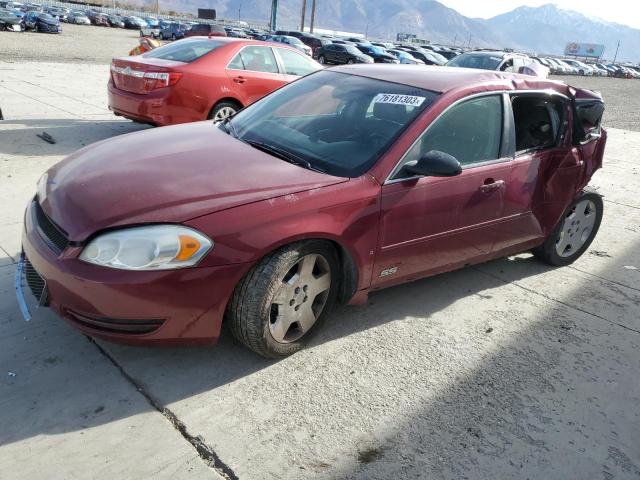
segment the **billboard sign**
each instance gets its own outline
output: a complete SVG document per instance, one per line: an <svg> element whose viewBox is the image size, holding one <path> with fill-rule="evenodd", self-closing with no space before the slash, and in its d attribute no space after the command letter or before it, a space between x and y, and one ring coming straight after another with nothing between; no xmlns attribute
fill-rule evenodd
<svg viewBox="0 0 640 480"><path fill-rule="evenodd" d="M198 18L202 19L215 20L216 18L216 10L214 9L204 9L198 8Z"/></svg>
<svg viewBox="0 0 640 480"><path fill-rule="evenodd" d="M585 43L571 42L566 45L565 50L565 55L570 56L583 57L587 57L600 58L604 54L605 46L601 44L591 44Z"/></svg>

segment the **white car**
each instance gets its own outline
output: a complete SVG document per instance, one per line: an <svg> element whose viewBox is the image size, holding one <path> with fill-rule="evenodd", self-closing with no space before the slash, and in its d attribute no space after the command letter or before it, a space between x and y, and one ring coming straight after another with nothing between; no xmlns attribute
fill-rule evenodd
<svg viewBox="0 0 640 480"><path fill-rule="evenodd" d="M591 76L595 73L592 68L586 64L577 60L567 59L563 59L563 61L576 69L579 75Z"/></svg>

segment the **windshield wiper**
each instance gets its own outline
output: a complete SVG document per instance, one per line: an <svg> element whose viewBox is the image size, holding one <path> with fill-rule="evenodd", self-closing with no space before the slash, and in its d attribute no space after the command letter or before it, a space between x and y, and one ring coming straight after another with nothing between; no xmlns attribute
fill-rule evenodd
<svg viewBox="0 0 640 480"><path fill-rule="evenodd" d="M276 146L262 142L251 140L243 140L248 144L255 148L263 151L279 158L295 165L311 170L322 173L326 173L326 172L312 165L309 161L290 152Z"/></svg>
<svg viewBox="0 0 640 480"><path fill-rule="evenodd" d="M226 118L221 122L220 121L220 125L224 127L225 131L229 134L231 134L234 138L238 138L238 134L235 126L231 121L232 117L231 116Z"/></svg>

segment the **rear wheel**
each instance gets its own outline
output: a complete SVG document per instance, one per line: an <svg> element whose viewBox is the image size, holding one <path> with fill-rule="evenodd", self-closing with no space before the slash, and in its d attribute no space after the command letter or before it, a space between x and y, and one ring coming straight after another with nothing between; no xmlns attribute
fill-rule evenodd
<svg viewBox="0 0 640 480"><path fill-rule="evenodd" d="M585 252L592 242L599 229L603 214L603 202L601 196L592 192L582 192L570 205L552 233L541 246L533 250L533 254L542 261L555 266L562 266L570 264L576 260Z"/></svg>
<svg viewBox="0 0 640 480"><path fill-rule="evenodd" d="M347 64L351 64L350 65L355 63L356 62L352 59L349 59L347 62Z"/></svg>
<svg viewBox="0 0 640 480"><path fill-rule="evenodd" d="M289 245L264 258L244 278L236 288L227 310L227 316L233 335L246 346L262 356L273 358L285 357L301 349L327 316L336 301L339 267L337 253L329 242L314 240Z"/></svg>
<svg viewBox="0 0 640 480"><path fill-rule="evenodd" d="M232 102L221 102L216 104L209 114L208 119L217 124L222 122L228 118L232 117L241 109L238 105Z"/></svg>
<svg viewBox="0 0 640 480"><path fill-rule="evenodd" d="M176 36L174 33L171 38L172 38L172 41L175 41L176 40Z"/></svg>
<svg viewBox="0 0 640 480"><path fill-rule="evenodd" d="M320 55L318 59L318 62L321 64L325 64L326 62L326 60L324 56L322 55Z"/></svg>

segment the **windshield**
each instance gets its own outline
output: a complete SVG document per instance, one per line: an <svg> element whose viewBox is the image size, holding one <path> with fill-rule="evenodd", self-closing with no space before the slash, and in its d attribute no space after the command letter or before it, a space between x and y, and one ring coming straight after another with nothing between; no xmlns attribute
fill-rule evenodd
<svg viewBox="0 0 640 480"><path fill-rule="evenodd" d="M447 63L447 66L492 70L495 70L502 61L502 57L497 55L475 54L471 54L463 54L454 58Z"/></svg>
<svg viewBox="0 0 640 480"><path fill-rule="evenodd" d="M239 139L265 151L278 152L281 159L289 156L291 161L312 169L343 177L357 177L368 171L408 125L435 100L436 93L414 87L358 76L329 71L320 71L288 85L241 111L226 125L221 126Z"/></svg>
<svg viewBox="0 0 640 480"><path fill-rule="evenodd" d="M286 36L285 38L289 44L296 45L303 45L303 42L297 38L295 37Z"/></svg>

